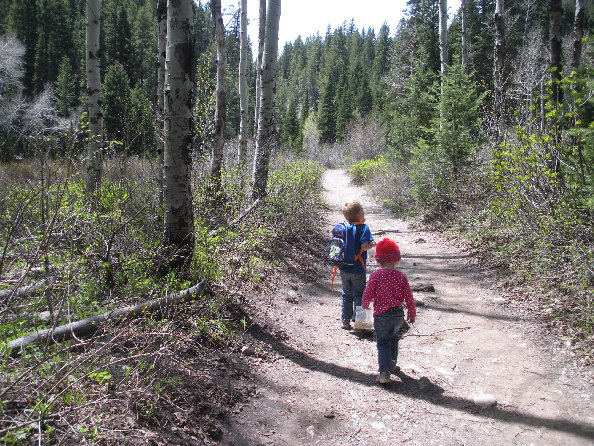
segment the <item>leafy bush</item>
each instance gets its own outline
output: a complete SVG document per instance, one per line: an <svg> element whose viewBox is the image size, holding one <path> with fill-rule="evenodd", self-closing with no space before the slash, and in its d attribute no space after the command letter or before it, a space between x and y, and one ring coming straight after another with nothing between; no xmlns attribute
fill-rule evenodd
<svg viewBox="0 0 594 446"><path fill-rule="evenodd" d="M360 161L351 166L349 170L350 175L354 184L361 185L366 183L369 176L379 171L387 166L387 162L385 156L379 156L374 159L368 159Z"/></svg>

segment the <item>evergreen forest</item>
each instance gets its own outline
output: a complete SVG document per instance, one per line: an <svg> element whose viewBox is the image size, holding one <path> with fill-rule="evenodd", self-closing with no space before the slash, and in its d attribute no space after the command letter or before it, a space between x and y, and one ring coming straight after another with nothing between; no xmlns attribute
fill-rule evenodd
<svg viewBox="0 0 594 446"><path fill-rule="evenodd" d="M249 329L255 297L274 291L279 270L311 278L324 259L329 230L324 225L323 177L325 169L346 169L350 177L393 214L462 246L554 334L567 339L584 365L594 361L594 2L577 0L467 0L444 22L439 10L446 0L408 0L404 17L394 28L358 29L357 17L321 35L301 36L269 54L252 41L243 57L241 5L222 11L222 39L216 37L220 1L100 0L99 52L100 113L92 115L89 73L88 1L75 0L0 0L0 121L0 444L118 444L115 428L126 424L129 411L142 426L156 426L191 399L205 439L220 440L218 404L229 406L248 395L192 372L212 366L207 352L225 348L241 350L236 337ZM170 3L191 4L186 81L190 83L186 115L173 119L172 96L159 96L177 88L160 80L159 9ZM273 77L270 116L260 104L259 82L268 72ZM166 140L175 120L188 126L180 144ZM242 106L241 59L246 60L247 107ZM92 127L98 115L102 121L99 151L90 150L98 137ZM168 169L180 164L187 170L173 173L175 188L167 182ZM258 63L262 51L277 63ZM70 324L87 321L80 335ZM102 173L89 182L91 169ZM168 152L176 143L181 153ZM126 399L111 397L128 391Z"/></svg>

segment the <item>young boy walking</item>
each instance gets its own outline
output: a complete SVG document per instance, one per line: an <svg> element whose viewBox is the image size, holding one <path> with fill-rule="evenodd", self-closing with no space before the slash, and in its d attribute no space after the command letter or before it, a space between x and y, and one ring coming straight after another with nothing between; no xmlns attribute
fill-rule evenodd
<svg viewBox="0 0 594 446"><path fill-rule="evenodd" d="M398 353L399 331L404 321L403 303L406 303L407 313L407 319L411 324L415 322L416 310L414 299L406 276L396 268L401 259L399 247L393 240L385 238L377 244L374 257L380 265L380 269L373 271L369 278L369 282L364 292L362 306L367 310L373 301L374 326L378 353L379 374L376 380L381 384L386 384L390 382L390 374L397 371L396 365Z"/></svg>
<svg viewBox="0 0 594 446"><path fill-rule="evenodd" d="M355 238L355 252L361 255L357 257L354 265L350 266L340 267L340 273L342 285L341 306L341 321L343 329L351 329L351 320L354 320L354 307L362 305L362 299L366 284L366 271L367 251L376 245L370 230L365 223L365 218L362 206L358 201L345 202L342 208L343 215L347 223L347 230L351 230L353 225L356 227Z"/></svg>

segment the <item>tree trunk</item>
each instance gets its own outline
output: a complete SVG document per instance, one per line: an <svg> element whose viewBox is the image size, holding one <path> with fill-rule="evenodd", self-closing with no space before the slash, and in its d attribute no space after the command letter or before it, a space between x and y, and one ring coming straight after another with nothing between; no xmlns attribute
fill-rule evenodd
<svg viewBox="0 0 594 446"><path fill-rule="evenodd" d="M257 135L259 119L261 96L262 72L262 65L264 48L264 44L266 28L266 0L260 0L259 9L259 22L258 45L258 54L256 68L256 81L255 106L254 135Z"/></svg>
<svg viewBox="0 0 594 446"><path fill-rule="evenodd" d="M205 287L204 281L196 285L179 293L148 301L134 306L123 307L112 311L97 315L75 322L49 329L40 330L13 340L8 343L7 348L11 356L16 356L20 354L25 347L35 344L43 344L48 345L88 335L94 333L106 322L125 318L145 316L158 311L162 312L168 307L174 306L194 299L202 293Z"/></svg>
<svg viewBox="0 0 594 446"><path fill-rule="evenodd" d="M163 133L164 105L165 71L166 48L167 30L167 0L158 0L157 7L157 25L158 51L156 60L157 72L157 109L156 126L157 152L160 169L160 174L158 179L159 191L159 203L163 205L163 181L164 137Z"/></svg>
<svg viewBox="0 0 594 446"><path fill-rule="evenodd" d="M192 257L194 242L194 229L191 187L191 172L192 164L191 155L193 123L191 102L192 98L192 77L194 70L193 0L167 0L167 33L164 100L164 244L173 267L181 266Z"/></svg>
<svg viewBox="0 0 594 446"><path fill-rule="evenodd" d="M87 47L86 56L87 78L88 109L89 129L88 157L86 187L88 195L95 192L98 188L100 184L103 171L102 160L103 156L102 152L103 132L102 98L100 64L100 0L87 0L87 8L86 43Z"/></svg>
<svg viewBox="0 0 594 446"><path fill-rule="evenodd" d="M448 54L447 41L447 0L439 0L439 13L440 17L439 22L439 44L440 50L441 68L442 78L447 75ZM443 85L443 79L442 82Z"/></svg>
<svg viewBox="0 0 594 446"><path fill-rule="evenodd" d="M241 0L240 43L239 85L240 113L239 155L238 155L240 168L246 165L247 158L247 144L248 122L248 102L247 79L247 0Z"/></svg>
<svg viewBox="0 0 594 446"><path fill-rule="evenodd" d="M441 94L442 98L440 106L440 130L443 126L444 113L443 110L444 103L443 98L444 87L447 74L448 53L447 42L447 0L439 0L439 41L441 65Z"/></svg>
<svg viewBox="0 0 594 446"><path fill-rule="evenodd" d="M583 25L584 27L584 0L576 0L575 10L574 29L574 38L572 55L571 66L571 70L574 71L578 69L580 64L582 48L582 41L584 34Z"/></svg>
<svg viewBox="0 0 594 446"><path fill-rule="evenodd" d="M466 31L467 23L466 0L461 0L460 6L461 14L461 25L462 29L461 34L461 65L466 67L467 63L468 58L467 45L467 29Z"/></svg>
<svg viewBox="0 0 594 446"><path fill-rule="evenodd" d="M560 82L562 75L561 54L562 36L561 32L562 26L562 0L550 0L549 7L549 28L550 50L550 58L552 101L555 102L562 102L562 91L560 87Z"/></svg>
<svg viewBox="0 0 594 446"><path fill-rule="evenodd" d="M212 152L211 179L213 190L216 191L220 190L221 175L224 153L224 128L226 117L226 107L227 99L226 76L227 60L226 43L224 25L221 10L221 0L212 0L211 5L217 52L217 77L214 134Z"/></svg>
<svg viewBox="0 0 594 446"><path fill-rule="evenodd" d="M495 34L494 57L494 105L495 131L498 137L500 136L503 116L504 88L504 65L505 51L504 28L504 0L497 0L494 18Z"/></svg>
<svg viewBox="0 0 594 446"><path fill-rule="evenodd" d="M261 82L261 98L253 174L253 188L252 195L255 200L265 195L268 178L269 160L273 143L273 116L276 90L278 41L278 35L281 7L281 0L269 0L268 8L266 16L266 25Z"/></svg>

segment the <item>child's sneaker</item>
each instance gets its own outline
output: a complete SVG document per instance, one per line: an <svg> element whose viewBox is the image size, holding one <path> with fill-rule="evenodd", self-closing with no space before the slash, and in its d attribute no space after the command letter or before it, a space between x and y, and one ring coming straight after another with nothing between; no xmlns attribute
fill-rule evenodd
<svg viewBox="0 0 594 446"><path fill-rule="evenodd" d="M382 384L386 384L390 383L390 373L388 372L380 372L376 379L378 383Z"/></svg>
<svg viewBox="0 0 594 446"><path fill-rule="evenodd" d="M342 329L349 330L352 328L349 320L342 320Z"/></svg>

